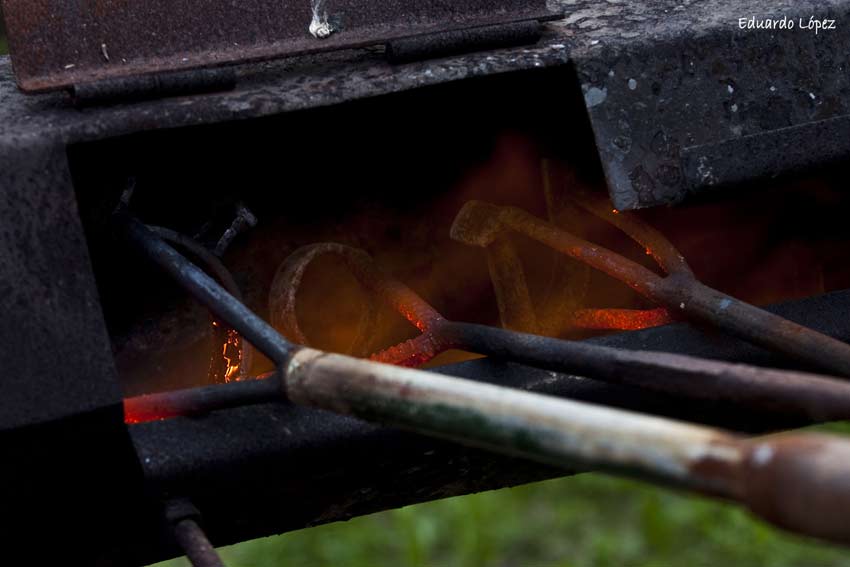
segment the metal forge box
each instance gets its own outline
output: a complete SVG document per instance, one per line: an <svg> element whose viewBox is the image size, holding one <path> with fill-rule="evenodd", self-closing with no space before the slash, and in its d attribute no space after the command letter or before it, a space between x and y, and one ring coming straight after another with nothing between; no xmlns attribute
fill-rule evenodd
<svg viewBox="0 0 850 567"><path fill-rule="evenodd" d="M830 382L801 404L752 403L745 388L728 387L714 397L679 386L643 387L620 377L645 374L674 380L680 361L619 359L633 350L674 353L707 359L846 375L850 273L847 268L849 199L843 187L850 147L848 2L750 1L748 11L840 25L835 29L753 29L732 1L670 2L328 0L223 2L2 0L12 58L0 58L0 347L4 364L0 400L0 438L6 547L74 564L143 565L188 551L197 562L210 561L197 520L218 546L410 504L566 474L560 461L496 455L486 443L457 444L346 416L337 404L319 408L272 400L275 382L246 379L275 372L289 355L264 320L294 343L411 366L427 363L430 376L448 376L754 434L845 416L847 393ZM663 294L646 279L632 279L606 256L579 262L595 250L556 243L534 225L621 250L640 275L656 261L669 275ZM370 271L372 263L449 318L479 324L478 333L449 326L439 338L433 313ZM551 350L503 341L495 329L560 339ZM812 336L732 301L731 295L769 308L817 334ZM168 242L204 270L196 273L153 243ZM676 278L691 270L722 296ZM554 360L563 343L592 349ZM623 231L643 245L631 256ZM579 469L610 463L578 458ZM701 483L702 492L735 495ZM512 235L492 232L497 219ZM375 413L377 423L399 424ZM171 276L151 265L154 256Z"/></svg>

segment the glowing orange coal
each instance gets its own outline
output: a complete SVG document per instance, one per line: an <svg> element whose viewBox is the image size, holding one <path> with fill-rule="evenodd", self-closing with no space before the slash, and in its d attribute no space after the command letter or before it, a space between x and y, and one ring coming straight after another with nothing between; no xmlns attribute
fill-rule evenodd
<svg viewBox="0 0 850 567"><path fill-rule="evenodd" d="M579 310L572 321L576 326L584 329L629 331L630 330L640 330L669 324L674 321L667 310L662 308L647 310L617 309L591 309Z"/></svg>

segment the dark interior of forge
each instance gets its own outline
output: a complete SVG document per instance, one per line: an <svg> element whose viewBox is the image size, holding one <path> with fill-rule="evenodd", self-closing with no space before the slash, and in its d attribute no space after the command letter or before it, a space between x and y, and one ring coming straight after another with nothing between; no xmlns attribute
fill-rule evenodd
<svg viewBox="0 0 850 567"><path fill-rule="evenodd" d="M269 289L279 265L301 245L334 241L367 251L377 263L451 319L499 326L500 316L484 250L452 241L449 228L461 207L472 199L519 207L651 267L645 251L612 226L581 212L570 200L576 189L605 193L605 181L573 70L567 67L489 77L251 121L142 134L70 148L69 155L96 276L119 371L127 396L206 384L213 339L210 315L114 235L109 219L126 188L135 187L129 209L147 224L168 227L213 247L243 203L259 219L256 227L238 236L222 257L251 309L268 318ZM802 175L732 187L691 197L681 204L636 212L675 243L704 283L761 306L850 287L850 275L845 258L850 242L850 194L845 189L845 165ZM553 335L574 339L600 332L575 328L563 320L564 314L585 307L647 308L653 306L623 284L515 234L537 315ZM347 353L359 329L367 294L337 260L321 259L307 271L299 296L298 318L313 347ZM413 337L418 331L387 307L382 307L376 324L365 330L376 350ZM470 357L468 353L448 352L432 362L441 365ZM269 361L257 356L250 371L257 375L271 369Z"/></svg>

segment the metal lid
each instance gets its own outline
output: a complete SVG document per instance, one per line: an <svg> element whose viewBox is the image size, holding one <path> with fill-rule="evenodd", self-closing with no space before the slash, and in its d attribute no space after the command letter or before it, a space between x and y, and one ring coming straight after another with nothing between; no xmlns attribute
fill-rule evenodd
<svg viewBox="0 0 850 567"><path fill-rule="evenodd" d="M322 0L199 0L176 2L172 0L95 0L71 3L65 0L2 0L14 70L20 89L31 93L91 82L165 71L175 71L372 45L416 35L497 24L554 18L543 0Z"/></svg>

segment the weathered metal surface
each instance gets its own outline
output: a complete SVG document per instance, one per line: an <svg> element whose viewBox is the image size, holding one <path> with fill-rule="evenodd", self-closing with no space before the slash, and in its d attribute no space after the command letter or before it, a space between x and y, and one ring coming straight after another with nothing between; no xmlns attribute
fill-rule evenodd
<svg viewBox="0 0 850 567"><path fill-rule="evenodd" d="M390 65L382 55L360 49L240 67L235 73L239 84L234 91L74 111L63 96L50 95L27 99L16 90L8 61L0 56L0 138L22 135L51 135L70 143L141 131L267 116L486 75L544 67L558 67L572 61L581 79L614 202L621 210L676 201L705 188L819 164L845 156L842 116L850 114L841 56L848 51L847 26L817 34L804 30L737 30L740 3L727 0L692 2L599 2L587 0L558 0L550 5L568 14L565 20L546 24L542 40L535 46L490 51L402 65ZM850 5L848 0L764 1L747 4L749 12L804 17L832 12L839 21ZM786 135L795 140L790 160L783 159L789 146Z"/></svg>
<svg viewBox="0 0 850 567"><path fill-rule="evenodd" d="M556 13L548 11L545 0L470 0L460 3L435 0L330 0L319 2L312 0L244 0L237 3L205 2L188 6L165 0L152 0L143 4L111 1L76 6L59 0L3 0L9 43L18 82L22 89L33 92L134 75L183 70L207 66L370 46L401 38L486 26L554 18ZM312 26L320 22L327 26L328 37L316 37Z"/></svg>
<svg viewBox="0 0 850 567"><path fill-rule="evenodd" d="M47 422L119 405L121 396L81 223L79 219L64 147L59 140L22 137L9 140L0 138L0 311L0 352L5 370L0 389L0 431Z"/></svg>
<svg viewBox="0 0 850 567"><path fill-rule="evenodd" d="M381 55L365 50L296 58L241 67L237 69L237 89L189 97L177 97L126 104L75 109L63 93L52 93L29 97L16 89L9 59L0 55L0 139L12 139L17 136L54 137L68 144L97 140L140 132L250 119L270 116L474 78L530 69L561 66L567 62L566 45L550 38L538 46L499 50L494 52L475 53L433 61L394 65L387 62Z"/></svg>
<svg viewBox="0 0 850 567"><path fill-rule="evenodd" d="M569 15L566 26L582 26L582 45L571 52L578 70L614 204L624 210L680 201L694 191L775 174L803 165L814 165L849 154L843 137L831 137L817 126L818 122L850 114L850 81L844 71L850 40L850 3L839 0L785 0L765 2L599 2L576 2L582 7ZM739 18L793 21L794 29L740 29ZM794 155L805 151L805 158L783 162L784 153L765 147L790 134L796 139ZM741 151L744 139L768 151L758 152ZM809 22L832 22L834 29L808 29ZM627 26L612 25L612 20L630 21Z"/></svg>
<svg viewBox="0 0 850 567"><path fill-rule="evenodd" d="M690 147L683 148L681 154L684 175L692 188L698 189L707 164L711 167L710 177L714 185L725 186L743 183L749 180L771 178L779 172L801 171L824 162L838 161L850 154L850 114L781 128L769 132L746 135Z"/></svg>
<svg viewBox="0 0 850 567"><path fill-rule="evenodd" d="M264 407L220 412L206 418L145 425L133 433L143 451L147 473L176 490L197 492L214 512L217 541L235 541L429 499L560 474L553 470L366 426L361 423L305 410ZM561 24L551 24L540 45L404 65L388 65L380 56L363 51L310 57L243 67L236 72L240 83L234 91L100 108L74 109L64 96L50 95L26 98L16 90L7 58L0 58L0 138L7 161L6 177L25 184L31 176L17 177L18 147L56 144L55 153L62 155L62 145L146 131L261 117L485 75L543 67L563 67L572 54L636 41L651 16L676 6L657 3L631 19L619 17L631 5L593 2L584 5L585 15ZM721 404L693 404L581 379L552 381L552 373L486 361L464 365L454 371L479 375L500 373L505 382L617 405L752 429L789 423L759 414L745 415ZM679 326L609 338L607 344L646 348L691 350L696 354L762 363L776 362L767 351ZM797 320L819 330L831 330L847 341L845 305L833 297L798 304ZM97 457L103 444L81 451L80 440L67 435L41 447L70 463ZM719 4L706 1L690 22L694 34L715 23L709 13ZM239 511L271 500L280 503L278 508L241 518ZM63 491L47 473L31 478L33 485L58 488L44 496L58 496ZM811 164L826 156L839 157L830 148L810 146ZM82 510L94 501L84 494L69 509ZM221 485L240 487L230 495L221 495ZM2 485L22 487L23 478L13 478ZM295 495L309 500L292 510ZM38 442L21 445L21 456ZM51 460L43 459L44 471L52 470ZM350 458L344 463L336 462L342 454ZM527 379L517 380L517 367ZM45 170L39 165L31 177ZM315 477L304 480L304 471Z"/></svg>
<svg viewBox="0 0 850 567"><path fill-rule="evenodd" d="M297 404L331 411L438 437L512 456L518 456L555 466L578 467L599 467L640 474L678 483L706 492L734 496L734 488L728 484L729 479L693 474L692 468L704 459L717 460L734 469L739 463L740 455L731 436L720 431L661 418L464 380L307 349L297 352L287 367L284 389L288 398Z"/></svg>
<svg viewBox="0 0 850 567"><path fill-rule="evenodd" d="M56 563L74 561L85 564L104 564L131 556L133 532L148 534L149 504L143 500L143 474L122 419L121 396L81 223L78 217L64 145L53 137L22 136L0 139L0 357L4 363L0 384L0 451L4 463L0 470L0 490L6 517L1 521L7 556L26 562L36 548L41 562ZM50 533L50 546L44 546L44 533Z"/></svg>

